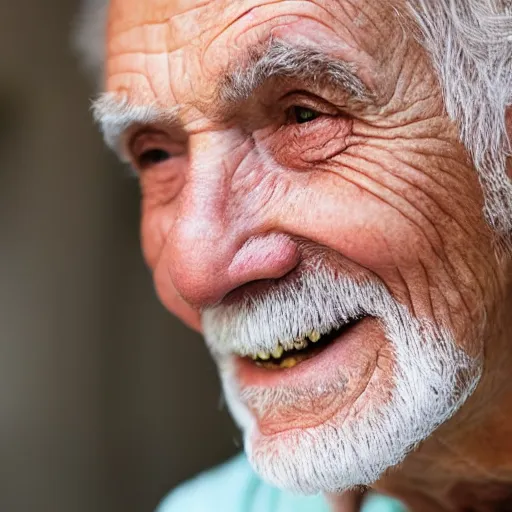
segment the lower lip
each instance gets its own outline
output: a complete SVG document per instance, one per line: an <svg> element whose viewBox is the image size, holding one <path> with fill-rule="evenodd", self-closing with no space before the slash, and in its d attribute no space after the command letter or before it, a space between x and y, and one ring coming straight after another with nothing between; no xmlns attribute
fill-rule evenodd
<svg viewBox="0 0 512 512"><path fill-rule="evenodd" d="M368 327L373 323L377 323L376 319L367 317L346 328L340 335L314 356L299 363L292 368L270 369L259 367L248 358L236 357L236 370L238 381L241 387L282 387L295 386L310 381L318 381L320 376L327 376L341 367L351 366L360 351L361 345L368 332Z"/></svg>

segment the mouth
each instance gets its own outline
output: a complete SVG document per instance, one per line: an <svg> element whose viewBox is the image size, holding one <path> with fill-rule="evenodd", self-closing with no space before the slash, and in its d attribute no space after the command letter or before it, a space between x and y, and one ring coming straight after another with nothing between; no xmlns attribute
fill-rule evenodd
<svg viewBox="0 0 512 512"><path fill-rule="evenodd" d="M264 435L274 435L293 429L302 429L315 427L348 410L363 393L367 392L369 383L375 372L379 352L386 341L379 319L367 315L354 318L320 336L317 342L310 341L304 348L286 350L277 358L271 356L267 359L238 356L233 360L238 390L242 393L242 399L256 419L259 432Z"/></svg>
<svg viewBox="0 0 512 512"><path fill-rule="evenodd" d="M316 330L312 330L305 336L284 342L276 342L274 349L270 351L253 353L243 357L248 362L252 363L256 366L267 370L274 371L293 368L303 362L313 358L321 353L334 342L342 337L344 333L361 321L366 316L358 316L346 321L340 326L332 328L321 333Z"/></svg>

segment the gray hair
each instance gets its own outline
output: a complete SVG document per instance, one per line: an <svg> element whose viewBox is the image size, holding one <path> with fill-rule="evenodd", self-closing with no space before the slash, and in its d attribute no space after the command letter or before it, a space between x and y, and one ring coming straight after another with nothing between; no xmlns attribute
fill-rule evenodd
<svg viewBox="0 0 512 512"><path fill-rule="evenodd" d="M408 0L410 13L420 29L419 36L421 42L430 54L438 74L447 113L458 125L461 139L471 156L478 173L485 197L484 213L487 221L504 243L512 245L512 182L507 175L507 158L512 157L512 145L507 133L506 120L506 108L512 106L512 0ZM85 0L76 32L75 43L83 57L85 66L101 79L104 73L104 38L108 0Z"/></svg>

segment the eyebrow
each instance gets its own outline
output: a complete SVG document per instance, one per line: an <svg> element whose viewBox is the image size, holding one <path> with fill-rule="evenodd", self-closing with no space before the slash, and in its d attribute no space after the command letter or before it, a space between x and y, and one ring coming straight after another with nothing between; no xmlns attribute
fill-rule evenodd
<svg viewBox="0 0 512 512"><path fill-rule="evenodd" d="M219 102L223 104L239 104L249 99L259 87L272 78L294 78L318 85L329 86L342 90L354 99L369 103L375 101L375 96L358 76L356 67L354 63L347 62L322 50L306 46L294 46L278 40L272 39L265 44L250 50L242 67L238 61L226 72L217 89L217 97Z"/></svg>
<svg viewBox="0 0 512 512"><path fill-rule="evenodd" d="M369 104L375 100L375 96L358 76L355 65L315 48L304 46L295 46L273 39L266 43L250 50L240 65L240 58L223 75L216 90L215 96L217 104L215 110L220 111L231 110L250 98L260 86L272 78L296 78L314 84L334 87L346 92L350 97ZM106 144L123 160L127 160L123 145L125 134L135 126L158 124L174 125L179 124L180 104L166 109L155 102L139 105L131 103L126 95L113 92L107 92L99 95L91 104L94 119L99 126Z"/></svg>
<svg viewBox="0 0 512 512"><path fill-rule="evenodd" d="M179 115L180 106L174 106L170 108L165 108L155 103L137 105L130 102L128 97L114 92L107 92L99 95L92 103L91 108L95 122L99 125L106 144L123 160L128 160L124 154L123 139L127 132L135 126L141 126L159 123L171 125L179 122Z"/></svg>

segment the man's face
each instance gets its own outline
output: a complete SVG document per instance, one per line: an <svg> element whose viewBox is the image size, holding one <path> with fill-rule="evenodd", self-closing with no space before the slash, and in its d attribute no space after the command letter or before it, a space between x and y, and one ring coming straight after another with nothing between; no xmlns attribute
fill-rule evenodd
<svg viewBox="0 0 512 512"><path fill-rule="evenodd" d="M428 56L414 39L412 25L401 2L360 0L309 1L219 0L113 0L110 14L106 89L140 108L147 104L164 112L129 128L122 139L123 149L139 172L142 192L142 242L162 303L191 326L202 331L218 364L230 408L245 431L246 448L254 465L263 475L279 485L308 492L340 490L351 485L371 483L456 411L478 382L483 355L482 338L490 337L481 319L497 302L498 288L490 235L482 216L482 196L476 174L452 124L444 112L441 94Z"/></svg>

